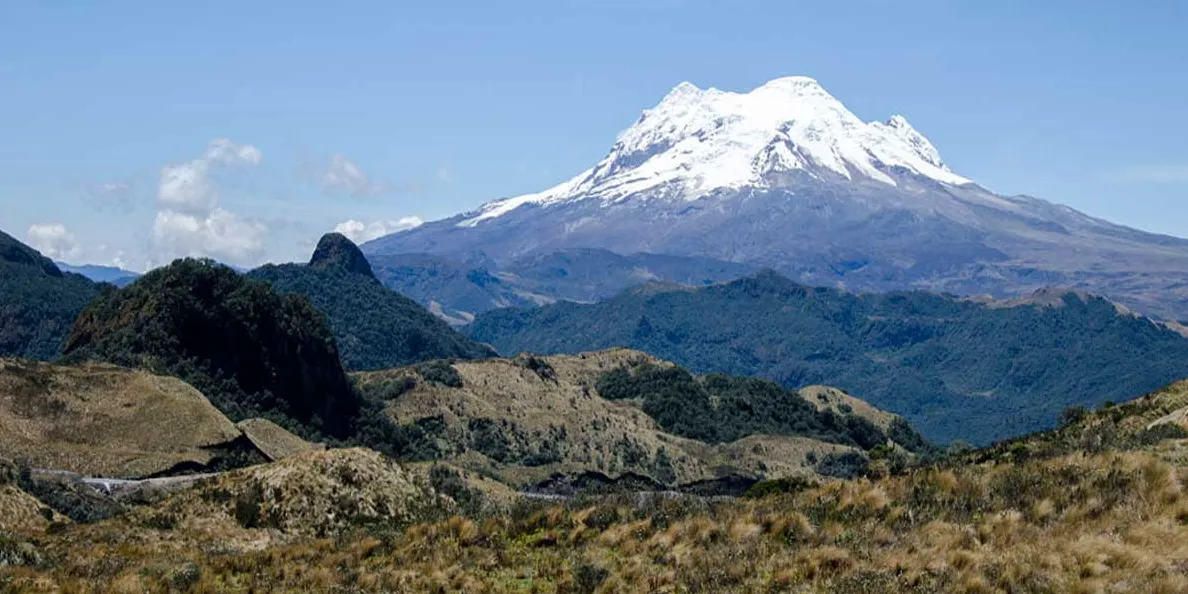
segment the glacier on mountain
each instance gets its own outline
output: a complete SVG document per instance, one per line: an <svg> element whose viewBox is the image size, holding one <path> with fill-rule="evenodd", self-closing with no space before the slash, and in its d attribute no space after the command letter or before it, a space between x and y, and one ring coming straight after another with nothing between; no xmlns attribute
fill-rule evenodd
<svg viewBox="0 0 1188 594"><path fill-rule="evenodd" d="M362 246L367 255L427 254L476 269L476 279L497 278L507 286L502 294L524 293L562 299L595 300L641 276L679 282L712 283L733 267L771 268L803 284L867 291L921 289L1010 299L1055 284L1097 293L1145 314L1179 320L1188 319L1188 240L1126 228L1035 197L998 195L950 169L932 144L899 115L882 122L865 123L811 78L791 77L774 80L744 94L680 84L619 135L609 153L589 170L545 192L489 202L475 210L380 238ZM642 265L656 255L694 259L681 267ZM520 275L523 270L534 270L531 283ZM550 261L545 274L535 262ZM458 305L438 300L445 311Z"/></svg>
<svg viewBox="0 0 1188 594"><path fill-rule="evenodd" d="M665 197L695 200L722 188L763 187L773 174L797 170L817 179L836 176L850 180L863 179L896 186L895 169L954 186L971 182L947 168L935 147L899 114L884 122L865 123L825 90L816 80L806 77L787 77L774 80L744 94L712 89L703 90L688 82L677 85L656 107L646 111L633 125L621 133L609 154L594 167L557 186L538 193L490 202L457 224L469 227L529 204L546 205L575 200L596 199L609 203L631 197Z"/></svg>

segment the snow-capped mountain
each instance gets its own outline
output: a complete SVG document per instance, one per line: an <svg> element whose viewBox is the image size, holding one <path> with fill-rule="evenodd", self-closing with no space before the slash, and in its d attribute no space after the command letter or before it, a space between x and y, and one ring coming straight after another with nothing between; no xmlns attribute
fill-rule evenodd
<svg viewBox="0 0 1188 594"><path fill-rule="evenodd" d="M806 77L778 78L748 93L733 93L714 89L702 90L687 81L677 85L655 108L645 111L638 121L619 135L610 153L598 165L551 189L538 193L488 203L475 215L458 224L472 226L527 204L548 205L575 200L616 201L632 197L657 196L694 200L716 190L768 186L773 175L797 170L822 180L835 177L870 180L895 187L894 167L941 182L958 185L970 182L946 167L934 146L898 114L885 122L863 122L814 80Z"/></svg>
<svg viewBox="0 0 1188 594"><path fill-rule="evenodd" d="M867 123L811 78L787 76L742 94L681 83L618 136L604 159L577 176L543 192L492 201L474 211L374 240L362 247L367 254L423 253L476 262L489 271L512 270L524 259L576 248L598 248L622 254L653 253L770 267L805 283L868 290L922 288L1009 298L1049 285L1074 286L1104 295L1145 313L1182 319L1188 316L1188 240L1146 233L1090 217L1072 209L1030 197L997 195L949 169L932 143L901 116Z"/></svg>

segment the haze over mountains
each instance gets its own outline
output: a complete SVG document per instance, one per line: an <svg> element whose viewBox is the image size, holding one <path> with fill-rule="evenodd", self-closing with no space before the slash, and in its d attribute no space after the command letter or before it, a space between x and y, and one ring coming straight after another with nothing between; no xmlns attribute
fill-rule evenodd
<svg viewBox="0 0 1188 594"><path fill-rule="evenodd" d="M629 253L698 258L709 269L730 265L774 269L801 283L866 291L920 289L1011 298L1053 285L1077 287L1109 298L1145 314L1170 319L1188 318L1188 240L1144 232L1093 218L1068 207L1027 196L1000 196L949 169L934 146L899 115L882 122L864 123L811 78L780 78L744 94L681 84L621 133L603 161L568 181L543 192L489 202L478 209L371 241L362 248L372 259L399 254L423 254L425 266L461 268L498 279L503 286L482 304L474 302L474 286L463 286L469 297L437 304L456 319L504 304L500 296L517 295L527 300L607 297L606 287L580 288L559 273L544 291L534 291L518 272L527 261L579 249L603 249L628 259L615 266L623 279L610 293L629 286L630 270L667 281L664 269L637 266Z"/></svg>

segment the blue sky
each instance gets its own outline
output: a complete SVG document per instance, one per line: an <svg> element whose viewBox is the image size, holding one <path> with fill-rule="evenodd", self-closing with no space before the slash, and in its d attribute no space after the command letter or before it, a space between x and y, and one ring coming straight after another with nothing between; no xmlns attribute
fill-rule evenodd
<svg viewBox="0 0 1188 594"><path fill-rule="evenodd" d="M998 192L1038 195L1120 223L1188 237L1188 10L1182 2L967 1L723 2L685 0L555 0L546 2L60 2L0 3L0 228L70 262L121 263L139 270L181 253L206 253L237 264L304 259L321 233L354 219L358 233L398 227L404 217L442 218L489 200L539 190L568 178L602 158L620 131L681 80L740 92L784 75L810 75L866 121L901 113L934 142L953 169Z"/></svg>

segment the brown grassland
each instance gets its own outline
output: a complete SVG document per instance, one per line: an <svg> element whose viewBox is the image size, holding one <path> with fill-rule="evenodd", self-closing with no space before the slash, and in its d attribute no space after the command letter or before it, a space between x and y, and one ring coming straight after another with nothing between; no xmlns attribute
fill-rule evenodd
<svg viewBox="0 0 1188 594"><path fill-rule="evenodd" d="M1137 402L1076 415L1060 430L984 450L959 454L891 476L877 465L868 479L830 481L756 499L719 499L639 494L552 502L524 501L469 510L442 495L420 474L365 450L317 452L229 473L164 500L94 524L72 525L56 519L8 527L0 543L0 589L16 592L839 592L944 592L1188 593L1188 465L1188 440L1182 428L1152 432L1151 421L1183 422L1174 415L1188 397L1188 384L1180 384Z"/></svg>

